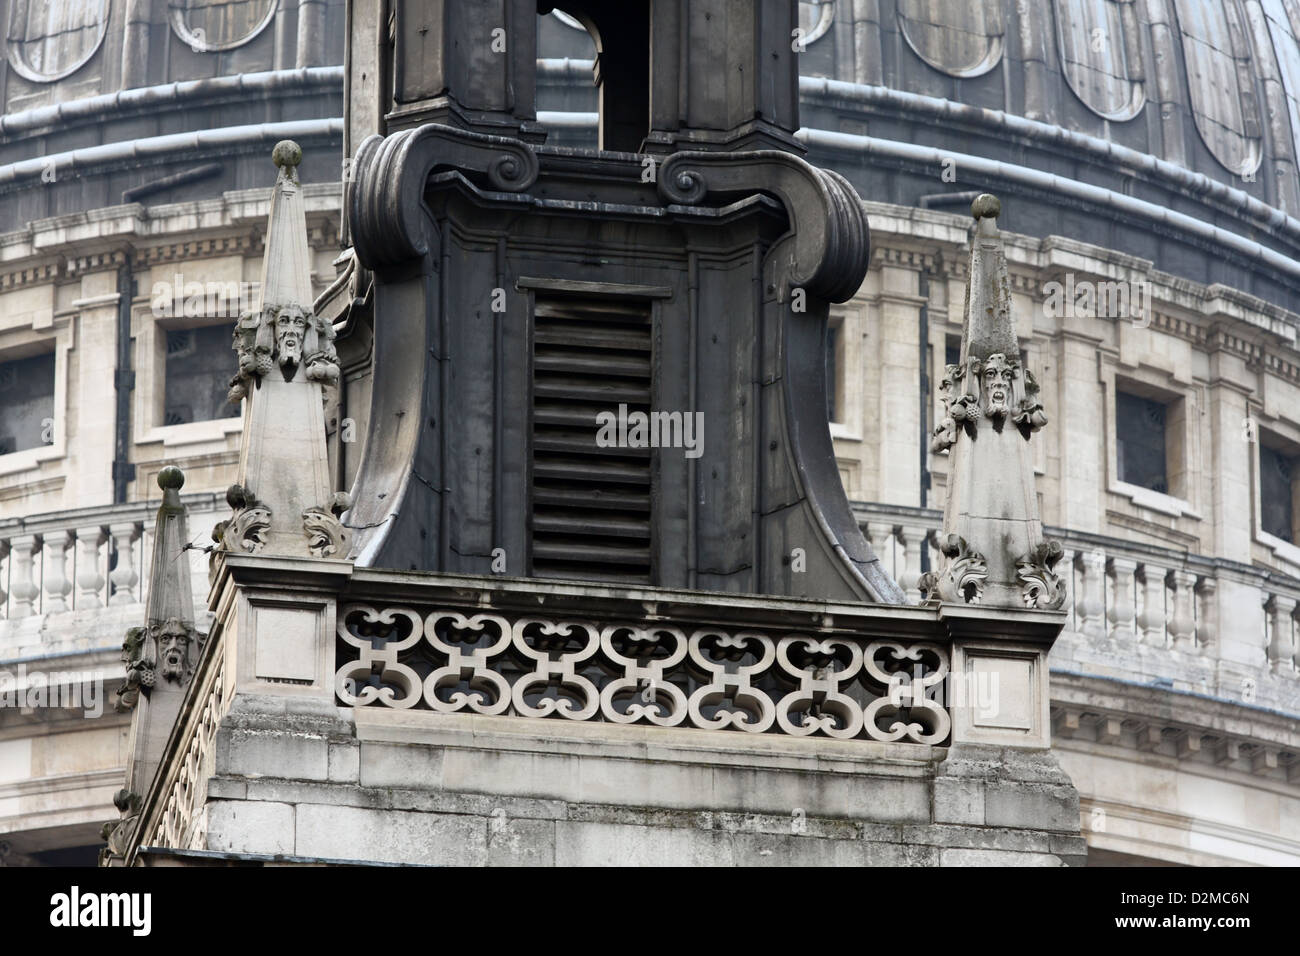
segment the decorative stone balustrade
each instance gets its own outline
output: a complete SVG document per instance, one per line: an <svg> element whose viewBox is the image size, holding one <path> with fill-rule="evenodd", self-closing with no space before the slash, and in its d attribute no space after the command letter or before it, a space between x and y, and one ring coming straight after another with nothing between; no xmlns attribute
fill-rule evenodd
<svg viewBox="0 0 1300 956"><path fill-rule="evenodd" d="M606 622L480 611L470 608L348 604L339 609L338 634L342 665L337 669L335 690L342 704L492 715L513 715L763 732L940 744L948 738L951 722L943 698L950 656L941 644L873 639L829 627L797 633L757 628L679 627L650 619Z"/></svg>
<svg viewBox="0 0 1300 956"><path fill-rule="evenodd" d="M134 605L142 602L141 581L147 579L156 502L146 501L0 521L0 621L15 622L24 618L111 606ZM193 527L200 546L208 542L207 529L226 505L217 494L202 493L184 496L191 515L198 517Z"/></svg>
<svg viewBox="0 0 1300 956"><path fill-rule="evenodd" d="M1061 541L1066 553L1058 568L1068 569L1070 623L1052 653L1053 668L1158 682L1172 687L1226 698L1278 708L1288 712L1300 712L1300 618L1300 580L1268 569L1048 526L1046 534ZM941 511L870 503L854 503L857 521L887 569L896 576L912 602L919 600L912 571L924 552L927 571L941 561L931 536L941 528ZM925 540L924 551L915 543Z"/></svg>

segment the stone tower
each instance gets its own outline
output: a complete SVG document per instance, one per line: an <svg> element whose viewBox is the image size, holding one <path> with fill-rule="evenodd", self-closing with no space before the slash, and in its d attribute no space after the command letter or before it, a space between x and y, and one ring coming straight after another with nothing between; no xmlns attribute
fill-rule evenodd
<svg viewBox="0 0 1300 956"><path fill-rule="evenodd" d="M372 404L348 521L358 528L352 554L366 566L614 581L738 592L897 603L903 599L856 526L840 483L825 417L824 341L828 305L856 291L870 260L867 223L857 193L839 176L806 164L793 137L798 124L794 4L693 2L665 5L584 2L565 5L596 38L601 150L592 156L545 146L532 101L536 31L534 2L404 4L394 22L392 101L370 86L350 91L349 141L357 144L346 201L349 235L368 288L365 322L374 324ZM600 415L622 416L648 416L647 448L626 428L618 445L597 445ZM357 4L351 31L358 53L373 35L365 4Z"/></svg>
<svg viewBox="0 0 1300 956"><path fill-rule="evenodd" d="M347 236L339 279L315 303L302 302L296 148L278 145L264 289L287 290L240 323L235 391L249 404L241 476L213 563L213 625L123 854L127 863L382 861L475 864L1057 864L1081 860L1077 793L1051 757L1046 657L1063 615L1037 606L943 601L908 607L858 532L838 477L825 414L826 310L860 285L869 256L866 213L848 182L799 158L789 0L565 4L596 38L602 149L547 148L532 99L536 3L456 2L350 6ZM337 330L338 377L369 382L351 497L330 496L318 470L325 435L313 412L334 375L328 330Z"/></svg>

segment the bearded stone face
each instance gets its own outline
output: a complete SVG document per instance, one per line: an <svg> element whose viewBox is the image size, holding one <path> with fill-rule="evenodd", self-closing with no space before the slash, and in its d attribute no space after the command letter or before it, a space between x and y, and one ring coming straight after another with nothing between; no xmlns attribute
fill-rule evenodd
<svg viewBox="0 0 1300 956"><path fill-rule="evenodd" d="M1003 353L993 353L984 364L982 374L984 393L984 407L986 416L992 419L1004 418L1010 413L1012 393L1012 384L1015 373L1015 366L1007 361Z"/></svg>
<svg viewBox="0 0 1300 956"><path fill-rule="evenodd" d="M300 309L286 308L277 315L275 322L278 355L280 365L292 367L301 363L303 346L308 321Z"/></svg>
<svg viewBox="0 0 1300 956"><path fill-rule="evenodd" d="M190 639L188 630L177 619L170 619L161 628L158 636L159 648L159 668L164 678L169 680L180 681L184 678L187 662Z"/></svg>

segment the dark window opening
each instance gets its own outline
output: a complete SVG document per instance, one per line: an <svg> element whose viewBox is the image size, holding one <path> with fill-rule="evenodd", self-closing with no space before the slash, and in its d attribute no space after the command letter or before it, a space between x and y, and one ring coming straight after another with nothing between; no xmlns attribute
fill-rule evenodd
<svg viewBox="0 0 1300 956"><path fill-rule="evenodd" d="M50 444L53 440L55 381L55 354L51 353L0 363L0 454L10 454Z"/></svg>
<svg viewBox="0 0 1300 956"><path fill-rule="evenodd" d="M594 76L598 99L599 125L599 149L639 153L650 127L650 0L567 0L555 7L585 28L594 42ZM539 3L539 11L550 11L553 3ZM539 49L544 38L546 34L539 34Z"/></svg>
<svg viewBox="0 0 1300 956"><path fill-rule="evenodd" d="M1167 464L1166 421L1167 406L1163 403L1116 390L1116 435L1119 481L1163 493L1169 493Z"/></svg>
<svg viewBox="0 0 1300 956"><path fill-rule="evenodd" d="M945 337L945 366L950 365L956 365L960 363L961 341L961 336L950 334Z"/></svg>
<svg viewBox="0 0 1300 956"><path fill-rule="evenodd" d="M232 323L198 328L167 331L164 382L164 425L173 425L235 417L239 408L228 403L227 396L232 369L231 341L234 327Z"/></svg>
<svg viewBox="0 0 1300 956"><path fill-rule="evenodd" d="M1276 449L1261 444L1259 451L1260 477L1260 500L1261 525L1264 532L1289 543L1296 543L1294 519L1295 513L1294 505L1295 491L1294 479L1296 472L1297 458L1289 456Z"/></svg>

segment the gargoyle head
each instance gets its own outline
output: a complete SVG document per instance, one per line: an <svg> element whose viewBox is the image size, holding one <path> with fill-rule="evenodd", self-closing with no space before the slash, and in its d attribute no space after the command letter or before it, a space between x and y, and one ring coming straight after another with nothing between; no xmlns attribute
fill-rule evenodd
<svg viewBox="0 0 1300 956"><path fill-rule="evenodd" d="M986 416L992 419L1004 419L1011 411L1012 385L1017 369L1017 364L1013 361L1008 361L1004 353L992 353L983 364L981 376L984 392L984 411Z"/></svg>

